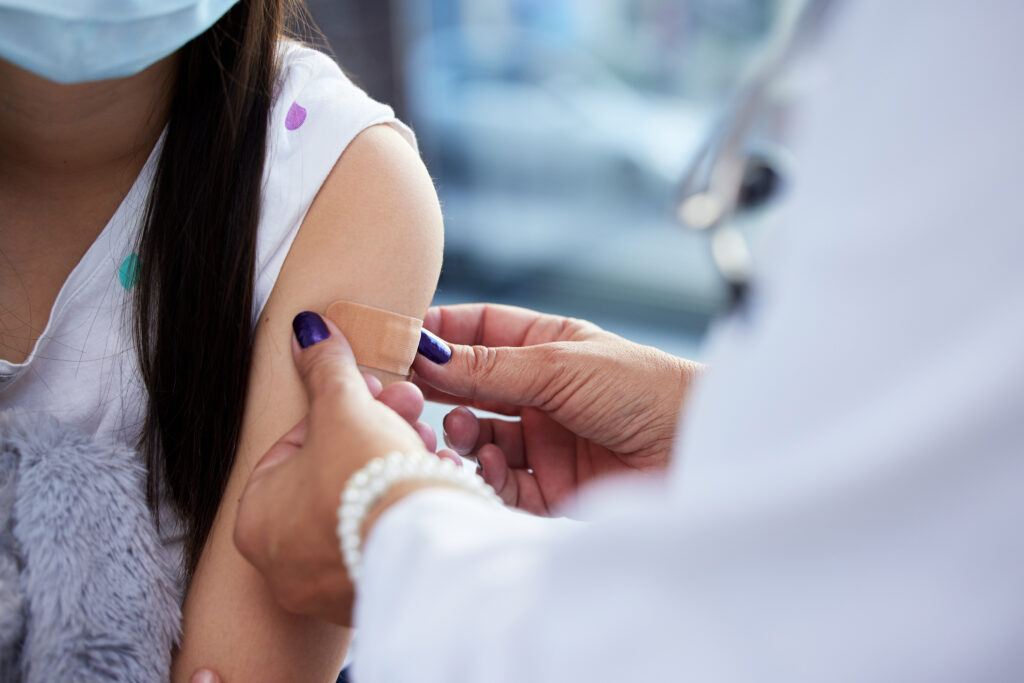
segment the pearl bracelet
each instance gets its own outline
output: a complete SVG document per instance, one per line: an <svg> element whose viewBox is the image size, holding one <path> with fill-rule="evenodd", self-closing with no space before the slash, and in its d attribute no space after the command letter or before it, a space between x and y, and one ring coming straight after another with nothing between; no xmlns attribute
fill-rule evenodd
<svg viewBox="0 0 1024 683"><path fill-rule="evenodd" d="M342 556L351 581L355 585L359 579L362 557L362 527L368 513L394 484L412 481L443 484L474 493L494 503L501 504L501 500L490 486L476 473L456 466L454 462L423 452L408 453L393 452L386 456L374 459L350 477L342 494L338 515L337 535L340 543Z"/></svg>

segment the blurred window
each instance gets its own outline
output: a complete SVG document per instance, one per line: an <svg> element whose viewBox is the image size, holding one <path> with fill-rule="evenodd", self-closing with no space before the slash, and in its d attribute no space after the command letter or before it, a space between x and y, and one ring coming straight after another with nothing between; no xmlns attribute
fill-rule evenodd
<svg viewBox="0 0 1024 683"><path fill-rule="evenodd" d="M704 137L743 63L771 26L774 0L398 0L391 5L403 46L404 103L439 189L446 215L446 277L498 292L517 292L564 301L569 308L588 297L635 313L660 314L678 312L706 314L714 305L719 291L703 236L683 232L672 220L673 198L679 178Z"/></svg>

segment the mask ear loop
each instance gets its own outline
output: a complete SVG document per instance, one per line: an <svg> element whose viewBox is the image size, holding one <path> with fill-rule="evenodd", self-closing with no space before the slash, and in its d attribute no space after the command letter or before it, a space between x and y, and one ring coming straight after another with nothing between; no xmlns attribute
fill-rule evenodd
<svg viewBox="0 0 1024 683"><path fill-rule="evenodd" d="M336 301L328 307L326 315L339 329L349 342L361 370L374 375L386 385L395 382L409 379L419 342L422 320L381 309L349 301Z"/></svg>

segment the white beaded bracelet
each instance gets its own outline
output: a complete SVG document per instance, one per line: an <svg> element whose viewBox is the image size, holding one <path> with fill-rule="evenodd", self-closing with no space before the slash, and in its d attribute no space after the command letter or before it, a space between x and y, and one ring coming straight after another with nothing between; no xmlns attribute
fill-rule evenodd
<svg viewBox="0 0 1024 683"><path fill-rule="evenodd" d="M456 487L478 495L494 503L501 504L501 500L490 486L475 472L457 467L454 462L423 452L408 453L393 452L386 456L374 459L350 477L342 494L338 515L337 535L340 543L342 556L352 584L358 583L362 560L362 527L368 513L392 486L399 483L411 481L435 483Z"/></svg>

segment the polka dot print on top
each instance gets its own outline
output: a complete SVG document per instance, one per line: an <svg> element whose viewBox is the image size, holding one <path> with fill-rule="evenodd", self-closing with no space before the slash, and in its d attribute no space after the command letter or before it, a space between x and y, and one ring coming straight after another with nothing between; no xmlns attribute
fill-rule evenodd
<svg viewBox="0 0 1024 683"><path fill-rule="evenodd" d="M285 121L285 126L287 130L292 131L297 129L302 126L306 119L308 111L296 102L294 102L289 109Z"/></svg>

